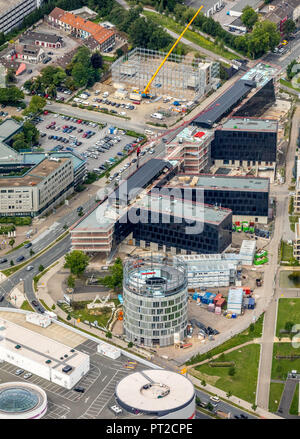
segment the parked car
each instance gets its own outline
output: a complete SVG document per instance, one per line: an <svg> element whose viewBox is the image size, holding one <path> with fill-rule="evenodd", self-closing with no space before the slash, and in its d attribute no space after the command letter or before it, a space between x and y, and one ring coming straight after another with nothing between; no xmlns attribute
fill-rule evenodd
<svg viewBox="0 0 300 439"><path fill-rule="evenodd" d="M7 258L1 258L0 261L0 263L4 263L7 262Z"/></svg>
<svg viewBox="0 0 300 439"><path fill-rule="evenodd" d="M212 402L219 403L220 402L220 398L218 396L214 395L215 396L211 396L210 399Z"/></svg>
<svg viewBox="0 0 300 439"><path fill-rule="evenodd" d="M34 269L34 266L30 265L26 267L26 271L30 271Z"/></svg>
<svg viewBox="0 0 300 439"><path fill-rule="evenodd" d="M112 411L116 414L118 414L122 413L122 409L118 406L116 405L114 405L110 407Z"/></svg>
<svg viewBox="0 0 300 439"><path fill-rule="evenodd" d="M19 376L20 375L24 373L24 370L22 369L17 369L15 373L15 375Z"/></svg>
<svg viewBox="0 0 300 439"><path fill-rule="evenodd" d="M74 388L74 391L81 393L84 393L85 391L85 389L83 387L79 386L78 386Z"/></svg>
<svg viewBox="0 0 300 439"><path fill-rule="evenodd" d="M35 307L38 307L38 302L34 300L32 302L31 300L31 304Z"/></svg>
<svg viewBox="0 0 300 439"><path fill-rule="evenodd" d="M16 262L20 262L26 258L22 255L20 255L20 256L16 258Z"/></svg>
<svg viewBox="0 0 300 439"><path fill-rule="evenodd" d="M24 248L28 248L32 246L32 244L30 241L28 244L27 242L24 246Z"/></svg>
<svg viewBox="0 0 300 439"><path fill-rule="evenodd" d="M24 374L23 378L25 379L29 379L32 375L32 373L28 372L25 374Z"/></svg>
<svg viewBox="0 0 300 439"><path fill-rule="evenodd" d="M3 294L0 298L0 302L2 302L4 300L4 296Z"/></svg>

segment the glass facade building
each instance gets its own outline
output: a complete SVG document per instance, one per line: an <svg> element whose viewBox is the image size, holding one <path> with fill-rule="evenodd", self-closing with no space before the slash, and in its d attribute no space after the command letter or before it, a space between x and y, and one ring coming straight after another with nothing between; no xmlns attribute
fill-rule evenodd
<svg viewBox="0 0 300 439"><path fill-rule="evenodd" d="M273 77L252 96L247 100L241 106L234 114L235 117L259 117L271 106L275 103L276 99L275 95L274 82Z"/></svg>

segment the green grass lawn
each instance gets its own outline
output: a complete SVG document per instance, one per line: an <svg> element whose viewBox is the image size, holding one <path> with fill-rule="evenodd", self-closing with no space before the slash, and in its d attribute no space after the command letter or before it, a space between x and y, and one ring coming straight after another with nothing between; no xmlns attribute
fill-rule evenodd
<svg viewBox="0 0 300 439"><path fill-rule="evenodd" d="M201 35L191 30L187 30L184 35L184 38L198 45L203 48L208 50L230 60L237 58L237 55L219 47L213 42L208 40ZM178 34L182 32L185 26L177 23L173 20L169 18L153 12L147 11L143 11L143 15L152 20L156 23Z"/></svg>
<svg viewBox="0 0 300 439"><path fill-rule="evenodd" d="M250 327L246 330L239 334L233 337L221 345L215 348L204 354L199 354L191 358L186 364L191 365L205 360L215 355L223 352L229 349L242 344L251 340L255 338L260 338L262 334L262 328L264 315L262 315L257 321L254 325L254 330L251 332Z"/></svg>
<svg viewBox="0 0 300 439"><path fill-rule="evenodd" d="M280 79L280 82L281 84L286 86L287 87L291 88L300 92L300 85L299 83L299 88L295 88L292 84L292 83L286 80L282 79Z"/></svg>
<svg viewBox="0 0 300 439"><path fill-rule="evenodd" d="M290 408L289 413L292 415L298 415L299 411L299 382L296 387L292 402Z"/></svg>
<svg viewBox="0 0 300 439"><path fill-rule="evenodd" d="M276 355L300 355L300 348L297 349L293 347L291 343L274 343L273 348L273 357L272 368L271 379L276 379L285 380L289 371L294 370L300 370L300 358L292 360L286 359L275 359Z"/></svg>
<svg viewBox="0 0 300 439"><path fill-rule="evenodd" d="M293 246L288 244L287 243L287 242L282 241L282 245L281 243L282 249L282 253L281 260L284 261L289 261L293 256Z"/></svg>
<svg viewBox="0 0 300 439"><path fill-rule="evenodd" d="M231 391L234 396L239 397L251 403L255 403L255 399L260 350L260 346L256 344L252 344L225 355L224 361L234 361L236 372L234 376L229 376L228 372L229 368L225 367L210 367L208 363L206 364L195 367L196 371L195 375L200 379L204 379L208 383L213 385L227 392Z"/></svg>
<svg viewBox="0 0 300 439"><path fill-rule="evenodd" d="M23 301L23 302L21 306L21 309L29 311L34 311L34 310L31 306L27 300Z"/></svg>
<svg viewBox="0 0 300 439"><path fill-rule="evenodd" d="M275 412L279 409L278 408L282 394L284 387L284 383L270 383L269 405L269 411L274 413Z"/></svg>
<svg viewBox="0 0 300 439"><path fill-rule="evenodd" d="M300 299L295 298L291 299L287 298L279 298L278 308L277 323L276 332L276 336L280 335L279 330L285 328L286 322L291 322L295 324L300 323Z"/></svg>
<svg viewBox="0 0 300 439"><path fill-rule="evenodd" d="M71 317L76 319L80 318L82 322L86 320L92 323L97 320L99 326L105 327L112 314L111 308L106 307L101 311L99 308L94 310L89 310L86 305L92 301L83 301L78 303L80 303L82 307L81 309L74 310L70 312ZM67 305L63 304L59 306L68 314ZM114 299L115 305L119 303L118 299ZM100 314L92 314L95 312Z"/></svg>

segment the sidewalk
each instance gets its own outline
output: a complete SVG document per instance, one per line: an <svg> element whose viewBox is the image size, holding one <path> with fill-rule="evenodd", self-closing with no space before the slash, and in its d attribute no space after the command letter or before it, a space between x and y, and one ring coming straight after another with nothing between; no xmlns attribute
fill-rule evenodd
<svg viewBox="0 0 300 439"><path fill-rule="evenodd" d="M58 306L56 304L48 293L48 283L51 277L55 276L55 274L64 266L64 256L58 260L59 262L46 273L38 282L36 295L39 300L43 300L48 307L52 310L52 306L55 305L56 307L54 311L56 315L68 323L79 329L86 331L100 338L107 343L112 343L123 349L128 349L128 343L112 334L112 338L109 339L105 336L106 332L88 325L81 322L77 323L76 319L73 318L69 321L67 321L67 314ZM130 351L135 354L140 355L144 357L148 360L152 360L153 356L150 353L139 348L133 347Z"/></svg>
<svg viewBox="0 0 300 439"><path fill-rule="evenodd" d="M269 419L282 419L281 417L267 411L258 407L255 412L252 408L252 404L248 402L234 396L227 398L226 392L215 387L207 383L206 386L202 386L200 380L196 378L189 374L188 377L193 384L201 389L201 390L210 392L215 394L229 403L233 403L253 413L257 414L258 417Z"/></svg>

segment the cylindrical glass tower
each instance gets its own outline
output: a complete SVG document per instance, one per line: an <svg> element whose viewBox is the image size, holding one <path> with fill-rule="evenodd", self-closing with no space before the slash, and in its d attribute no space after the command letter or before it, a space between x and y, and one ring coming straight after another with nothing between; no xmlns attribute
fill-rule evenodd
<svg viewBox="0 0 300 439"><path fill-rule="evenodd" d="M147 253L135 258L130 258L125 261L124 266L123 294L124 302L123 306L124 312L124 331L127 339L135 343L147 346L167 346L183 340L186 336L187 318L187 273L186 264L177 258L158 254Z"/></svg>

